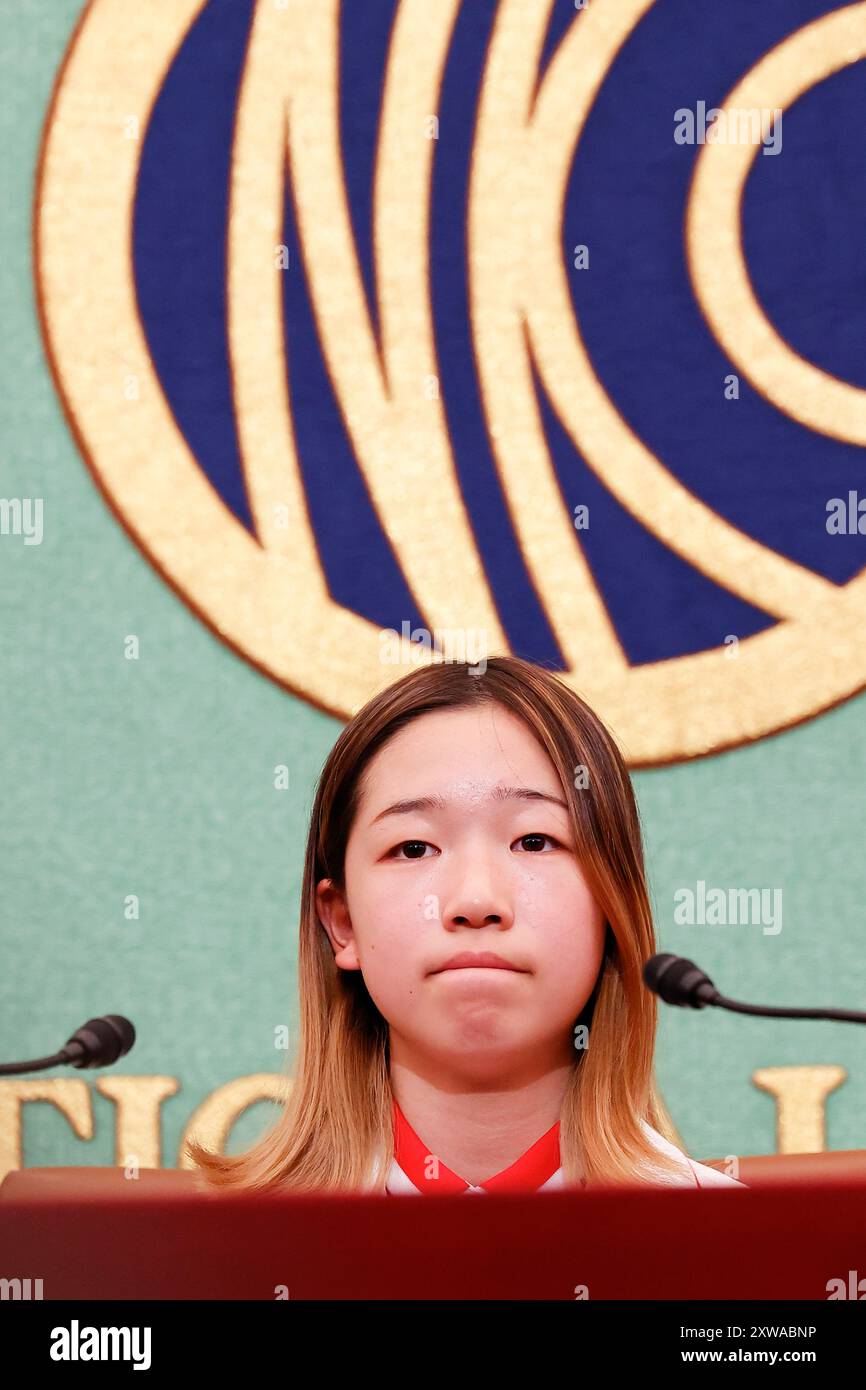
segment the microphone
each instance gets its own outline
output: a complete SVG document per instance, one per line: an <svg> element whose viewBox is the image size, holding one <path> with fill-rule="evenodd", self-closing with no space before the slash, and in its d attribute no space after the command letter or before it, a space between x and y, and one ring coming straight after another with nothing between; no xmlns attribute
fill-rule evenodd
<svg viewBox="0 0 866 1390"><path fill-rule="evenodd" d="M649 988L667 1003L683 1007L702 1008L717 1001L721 996L707 975L690 960L670 954L656 954L645 963L643 977Z"/></svg>
<svg viewBox="0 0 866 1390"><path fill-rule="evenodd" d="M689 959L666 953L653 955L644 965L643 978L647 986L665 1002L676 1006L699 1009L712 1005L735 1012L758 1016L817 1019L866 1023L866 1013L851 1010L753 1005L732 1000L723 996L702 969Z"/></svg>
<svg viewBox="0 0 866 1390"><path fill-rule="evenodd" d="M110 1065L130 1051L136 1039L135 1028L126 1017L115 1015L108 1015L89 1020L72 1035L62 1050L51 1056L29 1061L0 1065L0 1075L6 1075L43 1070L57 1065L68 1064L78 1068L92 1068Z"/></svg>

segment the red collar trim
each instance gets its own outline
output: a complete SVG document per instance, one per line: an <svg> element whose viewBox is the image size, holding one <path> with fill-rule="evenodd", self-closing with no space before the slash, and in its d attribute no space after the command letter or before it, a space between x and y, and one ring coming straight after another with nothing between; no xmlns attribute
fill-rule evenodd
<svg viewBox="0 0 866 1390"><path fill-rule="evenodd" d="M406 1119L395 1098L393 1102L395 1157L399 1166L419 1192L433 1194L451 1194L464 1192L470 1185L431 1153ZM537 1190L561 1167L558 1121L512 1164L480 1185L485 1191L497 1193Z"/></svg>

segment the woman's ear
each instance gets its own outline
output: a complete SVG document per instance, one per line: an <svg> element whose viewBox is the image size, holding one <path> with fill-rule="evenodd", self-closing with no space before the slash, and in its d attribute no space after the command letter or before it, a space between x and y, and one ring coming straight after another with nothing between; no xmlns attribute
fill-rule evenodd
<svg viewBox="0 0 866 1390"><path fill-rule="evenodd" d="M327 934L335 955L335 962L340 968L348 970L361 970L354 932L344 894L333 883L331 879L322 879L316 887L316 901L318 916Z"/></svg>

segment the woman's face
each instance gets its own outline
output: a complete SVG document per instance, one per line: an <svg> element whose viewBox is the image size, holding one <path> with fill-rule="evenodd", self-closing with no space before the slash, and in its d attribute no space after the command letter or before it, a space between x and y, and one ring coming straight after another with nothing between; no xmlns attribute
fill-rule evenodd
<svg viewBox="0 0 866 1390"><path fill-rule="evenodd" d="M325 879L317 887L318 909L342 969L362 971L366 987L390 1027L392 1056L413 1057L479 1077L534 1071L575 1060L573 1027L595 984L603 955L605 924L577 862L568 814L555 767L522 720L497 703L429 713L416 718L375 755L368 765L346 852L344 897ZM447 961L462 952L493 952L513 968L443 968Z"/></svg>

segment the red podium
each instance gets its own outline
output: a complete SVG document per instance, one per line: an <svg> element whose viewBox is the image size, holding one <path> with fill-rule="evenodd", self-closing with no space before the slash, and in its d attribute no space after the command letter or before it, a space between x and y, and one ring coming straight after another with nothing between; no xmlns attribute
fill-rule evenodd
<svg viewBox="0 0 866 1390"><path fill-rule="evenodd" d="M178 1170L143 1170L138 1180L126 1180L120 1168L31 1169L10 1173L0 1189L0 1279L41 1279L42 1299L288 1299L611 1300L630 1299L821 1300L866 1297L866 1152L742 1158L739 1175L749 1188L671 1189L638 1187L596 1192L442 1196L239 1196L199 1191L194 1173Z"/></svg>

